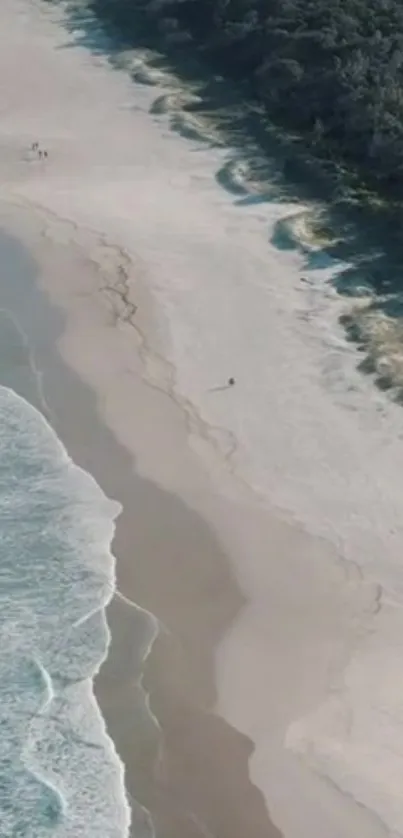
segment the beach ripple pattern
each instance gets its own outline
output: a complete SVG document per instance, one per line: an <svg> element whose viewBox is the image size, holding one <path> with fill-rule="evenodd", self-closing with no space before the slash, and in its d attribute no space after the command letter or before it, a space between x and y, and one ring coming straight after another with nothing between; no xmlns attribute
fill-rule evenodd
<svg viewBox="0 0 403 838"><path fill-rule="evenodd" d="M8 389L0 386L0 833L3 838L81 838L120 838L128 833L130 816L124 790L123 769L107 733L92 691L92 680L106 655L109 639L104 609L114 590L114 560L109 550L120 505L107 499L93 479L72 462L54 432L37 410Z"/></svg>

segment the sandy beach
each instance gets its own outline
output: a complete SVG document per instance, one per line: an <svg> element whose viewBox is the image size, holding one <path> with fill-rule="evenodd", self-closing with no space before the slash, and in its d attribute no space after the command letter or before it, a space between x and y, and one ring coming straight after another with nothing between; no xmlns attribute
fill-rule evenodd
<svg viewBox="0 0 403 838"><path fill-rule="evenodd" d="M225 163L224 152L188 142L149 114L157 93L74 42L60 8L26 0L4 0L0 71L13 81L3 88L0 133L0 227L25 246L35 265L36 278L2 285L1 307L12 313L26 335L35 363L40 405L76 463L92 474L106 494L123 504L114 542L117 591L107 611L113 641L96 683L96 694L109 731L124 765L133 836L165 838L320 838L380 838L403 835L400 782L403 748L389 746L402 735L398 664L402 629L400 550L401 453L395 446L398 411L356 373L352 352L330 328L327 313L341 304L323 290L331 267L321 272L322 288L301 300L299 253L280 254L267 240L267 229L296 211L295 205L239 208L214 180L213 172ZM40 161L30 148L35 139L50 155ZM233 374L236 386L216 390ZM328 349L324 364L317 352Z"/></svg>
<svg viewBox="0 0 403 838"><path fill-rule="evenodd" d="M240 835L280 836L280 829L271 821L266 798L250 778L249 764L257 743L263 744L265 784L273 793L279 807L296 794L308 821L318 816L335 837L364 824L367 835L383 835L370 816L344 801L341 808L337 793L283 756L283 734L294 711L309 707L326 686L328 663L342 657L354 632L354 619L373 608L374 586L363 584L358 574L343 567L325 545L249 502L219 495L187 443L186 425L180 408L162 392L144 382L130 327L123 319L111 325L111 304L102 290L105 276L94 261L90 266L80 247L73 243L71 225L10 205L4 208L3 224L18 231L30 254L40 258L37 282L23 275L20 284L2 288L2 305L15 316L33 351L41 383L39 403L77 463L92 473L109 496L123 503L113 546L117 559L117 593L107 611L113 642L96 684L96 692L110 732L126 767L126 784L133 807L133 835L149 835L148 809L158 836ZM113 376L124 359L131 364L129 397L124 378L118 382L124 405L122 420L134 425L132 460L104 421L92 392L64 362L59 350L72 363L74 346L78 372L83 351L94 350L98 369L105 378L108 362ZM135 471L135 450L155 461L155 446L164 443L188 502ZM234 574L234 558L248 555L253 559L247 571L253 598L247 608L247 591L238 584ZM283 558L267 576L267 543ZM41 288L48 290L58 288L60 308L51 307ZM232 652L236 652L240 678L235 693L231 669ZM234 719L221 712L217 679ZM294 582L303 550L305 579ZM240 720L251 729L248 737L233 725ZM105 271L122 255L111 250ZM254 688L245 692L238 688L245 678ZM290 819L290 835L299 834L298 824ZM86 245L96 245L97 239L85 232ZM161 418L169 439L161 440ZM331 566L321 564L324 550ZM231 638L231 626L235 625L236 643ZM152 642L152 655L143 664ZM110 378L105 393L115 385ZM149 617L156 614L158 626Z"/></svg>
<svg viewBox="0 0 403 838"><path fill-rule="evenodd" d="M62 363L54 342L61 321L34 285L27 283L6 300L8 310L14 310L28 337L43 375L43 391L49 416L77 461L100 480L110 495L120 500L124 510L118 525L113 549L119 558L117 572L118 593L109 607L108 618L113 635L109 656L97 680L96 690L109 730L126 765L127 788L133 805L133 836L149 834L148 819L135 800L151 811L157 834L198 836L208 834L241 835L253 819L255 835L278 835L278 831L271 825L262 794L252 786L248 774L249 740L209 712L215 703L214 646L244 601L229 571L227 559L218 540L198 514L176 497L137 475L126 453L101 421L92 394ZM155 626L147 613L129 603L131 599L152 610L161 622L160 635L154 645L143 688L139 683L144 658L155 635ZM21 290L28 310L36 316L26 322L21 305ZM151 709L158 717L158 723L148 714L144 689L150 693ZM61 263L71 268L73 263L61 254ZM137 562L135 556L143 556L145 561Z"/></svg>

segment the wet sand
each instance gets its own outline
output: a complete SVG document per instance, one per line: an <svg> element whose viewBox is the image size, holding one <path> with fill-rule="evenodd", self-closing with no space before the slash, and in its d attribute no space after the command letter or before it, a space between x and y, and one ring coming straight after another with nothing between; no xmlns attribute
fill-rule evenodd
<svg viewBox="0 0 403 838"><path fill-rule="evenodd" d="M143 695L137 681L142 669L138 646L139 634L147 637L150 630L147 619L117 597L109 607L108 618L112 639L109 655L96 682L96 693L111 736L126 767L126 781L129 794L150 811L159 837L218 835L227 838L248 834L260 838L281 835L270 822L263 795L249 780L248 761L253 749L253 743L211 712L215 705L214 652L216 645L242 604L243 599L230 573L226 557L215 536L203 520L176 497L132 473L124 452L120 451L101 423L90 416L83 421L81 396L80 429L65 415L65 400L59 402L56 412L65 416L57 424L75 460L89 470L108 494L120 500L124 510L118 522L113 549L117 558L117 587L124 595L155 613L163 626L147 663L144 687L150 695L150 706L162 730L156 729L144 711ZM142 816L135 812L135 827ZM71 405L77 404L77 397L72 394Z"/></svg>
<svg viewBox="0 0 403 838"><path fill-rule="evenodd" d="M1 226L13 232L37 262L31 271L53 309L14 277L5 289L4 307L15 310L33 346L48 415L76 462L91 471L106 493L125 505L115 539L120 593L156 616L162 630L145 667L143 688L150 693L150 716L139 678L155 625L153 617L116 599L109 611L114 646L96 686L110 729L127 765L127 783L133 797L150 808L161 835L276 835L275 823L287 838L385 838L383 823L403 824L399 762L390 764L391 746L400 729L400 613L380 604L385 572L392 584L401 577L401 464L393 412L384 409L352 370L356 360L337 334L336 368L327 341L335 318L335 300L322 296L323 273L314 299L300 287L301 256L275 248L276 224L297 208L275 203L242 207L222 187L220 173L243 176L231 150L195 147L152 114L153 104L163 90L133 84L130 72L112 70L106 57L77 45L59 6L34 0L4 0L0 66L9 83L3 88L0 132ZM145 811L136 808L134 830L137 838L150 835ZM33 159L29 150L35 138L50 151L48 160ZM233 374L238 383L228 391L211 392ZM392 710L390 731L383 725L385 705ZM385 679L378 679L379 657L385 667Z"/></svg>
<svg viewBox="0 0 403 838"><path fill-rule="evenodd" d="M113 549L116 558L117 592L107 611L112 638L108 656L96 680L96 694L109 731L126 768L126 787L133 806L133 836L150 835L148 818L137 803L150 811L157 836L168 838L198 838L202 836L276 838L281 833L271 824L263 795L250 781L248 763L254 743L212 712L216 701L213 651L244 602L220 542L204 520L178 497L136 474L130 455L116 440L99 415L93 394L63 362L56 345L65 318L51 306L30 277L36 265L11 239L2 242L3 264L14 277L14 284L1 283L0 302L12 314L28 338L41 383L41 393L34 389L29 357L25 358L19 377L21 394L33 401L47 415L76 463L91 473L109 496L119 500L124 508L118 520ZM159 634L144 668L144 658L153 639L154 626L148 613L128 603L128 599L153 612L160 622ZM11 323L7 331L7 345L18 344L19 339ZM144 697L149 694L151 715ZM140 682L145 667L143 687Z"/></svg>
<svg viewBox="0 0 403 838"><path fill-rule="evenodd" d="M97 238L51 217L18 207L2 206L1 219L29 248L22 260L20 248L10 241L8 259L13 266L14 281L2 287L2 306L12 312L26 334L39 375L42 408L76 462L94 476L107 495L123 503L114 541L118 592L107 611L112 635L111 650L96 682L96 693L109 730L126 768L126 786L133 805L133 836L151 835L146 810L150 811L158 838L195 838L199 836L270 838L281 834L268 810L268 798L276 802L276 815L282 815L282 800L295 801L310 823L313 810L332 838L343 838L364 825L367 838L377 838L383 833L367 814L316 778L283 749L288 722L316 705L328 687L328 664L342 663L354 634L356 615L371 611L375 591L336 559L324 544L235 493L233 497L208 474L188 445L187 417L171 397L144 378L144 360L136 349L136 331L127 319L127 304L117 312L113 296L105 292L105 276L119 277L115 261L122 253L102 242L103 264L91 260ZM138 286L137 328L151 328L152 312ZM257 779L264 784L265 796L253 781L253 758L259 757ZM158 619L160 631L144 666L144 661L154 636L155 624L148 611ZM301 834L290 804L290 836ZM170 482L178 491L168 491L163 484ZM145 477L145 471L155 472L156 480Z"/></svg>

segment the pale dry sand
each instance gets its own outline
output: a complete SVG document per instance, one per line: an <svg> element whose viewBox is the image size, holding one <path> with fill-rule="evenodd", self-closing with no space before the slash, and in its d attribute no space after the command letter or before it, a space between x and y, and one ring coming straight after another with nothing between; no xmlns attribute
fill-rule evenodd
<svg viewBox="0 0 403 838"><path fill-rule="evenodd" d="M107 611L112 640L108 657L96 681L96 695L126 771L126 787L133 810L132 838L151 835L147 809L157 834L166 838L217 836L232 838L249 834L261 838L280 838L280 833L270 821L263 794L251 783L247 766L254 743L212 712L216 701L214 649L244 603L220 541L201 516L178 497L135 473L135 461L102 421L94 395L63 362L55 344L63 329L64 313L53 308L32 278L33 263L22 260L19 247L2 242L2 261L5 272L14 281L0 283L0 301L26 338L26 350L20 353L19 393L34 402L53 424L77 464L92 473L110 496L118 499L123 507L113 545L117 560L117 592ZM63 247L44 247L34 224L34 234L41 254L52 257L41 262L44 271L57 269L62 283L72 270L97 307L93 278L100 278L70 249L68 256ZM131 404L133 420L139 411L149 409L147 388L134 378L137 405ZM160 623L157 639L149 612L132 605L136 601L157 615ZM168 417L170 408L162 395L156 404ZM109 328L99 334L100 343L93 348L100 351ZM32 363L37 375L38 392L32 387ZM100 295L102 317L111 312ZM143 660L153 642L152 653L145 667ZM158 425L160 411L151 417Z"/></svg>
<svg viewBox="0 0 403 838"><path fill-rule="evenodd" d="M123 501L126 510L117 532L118 580L122 593L157 616L164 628L148 663L146 683L152 707L162 726L163 750L153 728L131 729L130 703L142 697L127 660L133 614L120 601L110 611L114 648L98 687L112 733L128 767L128 788L151 809L165 835L275 835L277 827L289 838L312 835L329 838L384 838L387 831L369 810L400 828L403 818L399 797L376 771L378 752L388 759L388 740L373 734L379 698L370 647L368 670L373 676L373 707L356 675L354 652L373 635L381 596L375 552L385 551L391 581L401 577L394 558L400 555L400 464L392 445L392 426L378 404L369 415L322 394L313 362L317 345L295 314L298 259L267 247L267 226L296 207L241 213L212 182L211 151L194 151L148 115L154 95L108 67L107 61L71 44L54 8L24 0L2 0L1 78L0 165L3 199L0 222L28 245L40 264L39 282L66 319L58 345L65 362L94 392L101 422L85 409L85 398L54 371L45 331L36 330L37 357L42 360L55 409L53 419L78 462L91 470L106 492ZM235 372L243 384L211 399L211 387ZM33 139L49 150L49 160L40 162L28 152ZM344 796L307 766L311 765L360 801ZM293 513L312 522L315 538L293 522ZM370 480L374 457L379 469L379 485ZM289 512L281 517L267 497L272 497ZM31 310L26 310L27 331L36 324ZM384 656L391 673L399 656ZM362 726L353 725L356 697ZM367 561L373 573L365 578L359 566ZM286 747L286 738L304 757L303 761ZM355 379L353 401L362 394ZM334 754L341 763L334 775ZM391 718L399 723L398 706Z"/></svg>
<svg viewBox="0 0 403 838"><path fill-rule="evenodd" d="M377 594L373 585L364 583L358 570L339 561L328 545L272 514L232 479L209 474L188 444L187 415L174 399L144 379L144 334L152 328L154 310L144 288L138 287L137 313L123 300L116 281L123 254L86 230L81 231L48 215L8 204L1 208L0 223L24 241L40 264L38 283L64 315L53 321L43 300L21 288L10 288L6 307L15 311L35 349L36 364L44 371L43 386L49 416L76 461L94 475L106 492L124 505L115 540L118 588L126 597L156 615L162 627L146 667L144 685L162 732L157 731L143 709L143 693L137 682L142 670L142 654L135 653L131 638L144 634L144 645L149 641L147 622L117 597L108 612L112 633L111 654L99 677L97 692L112 736L127 767L127 784L130 794L151 812L160 836L276 836L280 833L269 817L269 809L288 836L319 835L319 828L334 838L362 833L371 838L384 835L382 828L365 812L320 781L283 748L289 722L314 708L326 692L334 671L344 666L359 621L370 620ZM97 395L98 414L93 399L77 380L61 370L53 346L61 329L58 345L64 359ZM134 834L142 829L143 814L135 809Z"/></svg>

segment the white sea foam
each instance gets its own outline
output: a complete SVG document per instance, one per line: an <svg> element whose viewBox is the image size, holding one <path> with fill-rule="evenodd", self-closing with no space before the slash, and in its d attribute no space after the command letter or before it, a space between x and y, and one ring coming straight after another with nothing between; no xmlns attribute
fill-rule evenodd
<svg viewBox="0 0 403 838"><path fill-rule="evenodd" d="M5 152L0 167L4 194L103 232L137 259L140 275L158 302L158 340L175 371L174 394L187 410L191 403L205 422L191 425L214 442L214 456L222 440L228 466L267 500L302 520L311 531L329 539L345 559L355 563L393 599L393 618L371 616L352 654L350 667L336 679L337 698L289 732L289 743L305 755L310 754L315 765L399 831L403 816L402 796L395 783L400 763L391 752L391 730L403 754L403 740L396 696L400 689L400 611L403 595L403 562L401 409L356 371L357 355L337 321L348 305L338 297L332 280L340 265L312 260L306 226L289 220L299 208L276 201L270 188L256 191L241 155L185 141L149 112L166 88L156 90L157 74L144 71L142 79L155 85L134 86L129 73L116 72L98 56L96 62L82 46L74 47L57 10L24 0L2 0L1 77L13 80L4 91L0 143ZM51 151L45 168L23 161L26 146L37 136ZM292 250L275 247L278 229L286 231ZM127 50L123 64L135 68L138 81L143 54L129 62ZM381 659L387 668L384 684L374 674ZM224 391L217 387L234 375L236 386ZM349 726L351 715L366 723ZM389 726L373 731L386 716ZM95 606L103 584L98 580ZM385 775L392 781L385 791Z"/></svg>
<svg viewBox="0 0 403 838"><path fill-rule="evenodd" d="M121 838L128 833L130 815L124 789L123 769L109 737L93 695L92 680L106 654L109 638L104 609L114 590L114 560L109 550L120 505L106 498L92 477L73 464L58 438L39 412L10 390L0 386L0 641L1 702L0 709L1 758L0 763L0 803L2 833L6 838L23 829L25 835L37 838L49 829L55 837L106 835Z"/></svg>

